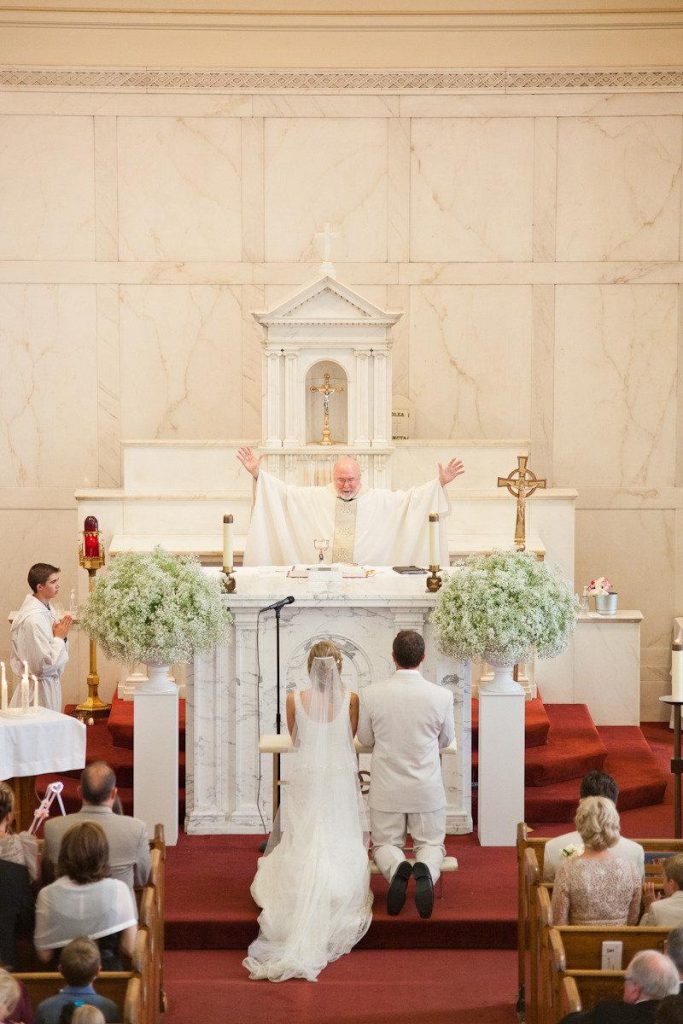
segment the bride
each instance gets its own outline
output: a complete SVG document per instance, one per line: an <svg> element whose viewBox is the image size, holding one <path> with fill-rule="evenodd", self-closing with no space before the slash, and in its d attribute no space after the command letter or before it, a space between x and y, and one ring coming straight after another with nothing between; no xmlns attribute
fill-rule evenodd
<svg viewBox="0 0 683 1024"><path fill-rule="evenodd" d="M338 648L327 640L313 645L308 656L309 686L287 694L287 721L295 749L283 794L282 822L275 821L265 856L261 859L250 892L262 911L259 917L260 930L243 963L252 978L282 981L295 977L314 981L325 965L351 950L366 932L371 922L372 895L369 890L368 832L359 788L353 738L358 723L359 696L344 689L340 675L342 659Z"/></svg>

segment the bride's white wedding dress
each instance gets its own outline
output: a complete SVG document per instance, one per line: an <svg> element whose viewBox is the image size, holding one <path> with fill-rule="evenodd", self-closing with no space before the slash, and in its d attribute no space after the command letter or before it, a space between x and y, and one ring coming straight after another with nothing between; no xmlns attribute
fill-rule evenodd
<svg viewBox="0 0 683 1024"><path fill-rule="evenodd" d="M313 981L326 964L351 950L369 928L372 914L365 816L357 778L357 765L349 719L350 693L343 691L333 658L316 659L311 674L311 689L295 692L295 753L290 755L292 763L283 795L285 825L279 843L277 824L273 830L276 844L260 862L250 892L262 911L259 917L260 931L243 962L251 978L281 981L295 977Z"/></svg>

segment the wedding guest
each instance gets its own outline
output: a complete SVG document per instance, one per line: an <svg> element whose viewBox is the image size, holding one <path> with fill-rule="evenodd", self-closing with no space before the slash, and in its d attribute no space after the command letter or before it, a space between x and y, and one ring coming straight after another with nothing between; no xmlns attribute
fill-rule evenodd
<svg viewBox="0 0 683 1024"><path fill-rule="evenodd" d="M15 801L13 790L6 782L0 780L0 859L25 866L33 883L38 882L40 875L40 857L38 840L27 832L14 833L12 829Z"/></svg>
<svg viewBox="0 0 683 1024"><path fill-rule="evenodd" d="M10 970L16 969L18 964L16 943L18 938L31 935L34 925L35 902L28 871L25 866L0 859L0 962Z"/></svg>
<svg viewBox="0 0 683 1024"><path fill-rule="evenodd" d="M578 832L574 831L549 839L544 847L543 866L543 881L553 882L557 868L563 859L562 849L582 844ZM599 770L593 770L585 774L581 780L579 797L580 801L591 796L600 796L611 800L616 806L619 790L615 779L607 773ZM642 877L644 873L644 850L640 844L620 835L614 850L615 853L634 863Z"/></svg>
<svg viewBox="0 0 683 1024"><path fill-rule="evenodd" d="M0 968L0 1024L8 1024L10 1016L19 1002L21 994L19 985L16 979L6 970Z"/></svg>
<svg viewBox="0 0 683 1024"><path fill-rule="evenodd" d="M123 881L132 891L134 886L141 887L148 883L150 868L150 855L146 824L139 819L115 811L118 799L116 776L112 768L104 761L96 761L88 765L81 773L79 791L82 802L81 808L75 813L51 818L45 823L43 860L45 873L52 877L58 860L61 841L66 832L76 824L86 821L95 821L101 826L107 839L110 859L111 877Z"/></svg>
<svg viewBox="0 0 683 1024"><path fill-rule="evenodd" d="M10 665L15 676L20 680L24 670L24 661L28 666L28 672L38 679L40 704L59 713L62 709L61 677L68 660L68 635L74 620L68 613L59 620L50 602L57 597L60 587L60 569L48 563L35 563L29 571L27 580L32 593L27 595L12 624L10 635L11 642ZM17 706L20 699L18 686L11 700L12 706Z"/></svg>
<svg viewBox="0 0 683 1024"><path fill-rule="evenodd" d="M641 878L635 865L613 852L619 838L619 816L613 802L603 797L590 797L581 801L575 817L575 823L584 848L581 854L567 858L560 866L556 874L551 903L554 924L580 924L614 926L638 923L641 897Z"/></svg>
<svg viewBox="0 0 683 1024"><path fill-rule="evenodd" d="M103 1021L112 1022L120 1020L121 1015L116 1003L98 994L92 986L101 968L101 959L99 949L96 943L85 937L80 937L69 943L62 950L59 962L59 970L67 984L57 994L43 1001L38 1006L35 1018L35 1024L58 1024L62 1008L69 1003L74 1003L78 1006L91 1005L103 1014Z"/></svg>
<svg viewBox="0 0 683 1024"><path fill-rule="evenodd" d="M88 1004L84 1004L76 1007L71 1018L71 1024L106 1024L106 1018L102 1011L96 1006Z"/></svg>
<svg viewBox="0 0 683 1024"><path fill-rule="evenodd" d="M664 888L664 897L656 897L654 883L646 882L643 886L643 904L646 910L640 921L641 926L667 926L673 928L683 925L683 854L676 854L664 860L663 867L665 877Z"/></svg>
<svg viewBox="0 0 683 1024"><path fill-rule="evenodd" d="M46 963L53 959L56 951L84 934L98 942L103 970L123 970L121 956L131 957L137 931L137 915L134 897L124 882L110 877L108 842L102 828L95 822L85 821L72 827L63 838L59 854L56 881L39 892L36 907L36 921L34 944L40 959Z"/></svg>
<svg viewBox="0 0 683 1024"><path fill-rule="evenodd" d="M648 1024L655 1021L657 1009L661 1000L678 991L678 974L669 957L655 950L642 950L634 955L627 968L624 983L623 1001L612 1000L600 1002L587 1011L571 1013L562 1018L560 1024Z"/></svg>

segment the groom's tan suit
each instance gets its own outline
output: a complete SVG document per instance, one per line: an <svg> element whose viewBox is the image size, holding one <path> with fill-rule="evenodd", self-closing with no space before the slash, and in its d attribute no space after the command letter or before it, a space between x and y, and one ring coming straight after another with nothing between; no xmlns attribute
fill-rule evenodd
<svg viewBox="0 0 683 1024"><path fill-rule="evenodd" d="M375 862L388 882L405 856L402 849L407 828L413 837L416 859L427 864L433 881L438 879L445 852L446 799L442 776L439 750L451 744L454 737L453 699L451 691L425 680L418 669L398 669L388 680L365 687L361 695L358 737L362 744L373 747L369 801Z"/></svg>

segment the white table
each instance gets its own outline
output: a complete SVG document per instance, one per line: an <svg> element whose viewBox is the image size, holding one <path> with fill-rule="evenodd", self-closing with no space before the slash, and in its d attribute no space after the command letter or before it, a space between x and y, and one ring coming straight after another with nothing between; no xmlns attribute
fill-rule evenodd
<svg viewBox="0 0 683 1024"><path fill-rule="evenodd" d="M41 707L25 715L17 715L10 717L0 714L0 779L12 781L16 801L15 816L18 830L27 828L31 821L37 802L35 798L35 777L42 774L59 773L84 767L86 750L86 726L75 718Z"/></svg>

